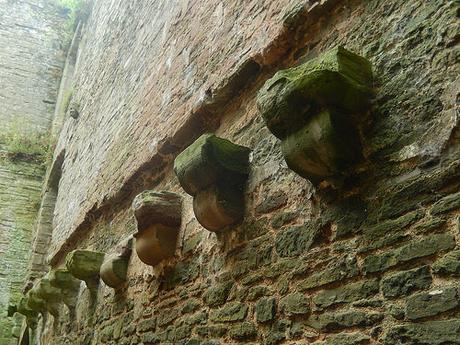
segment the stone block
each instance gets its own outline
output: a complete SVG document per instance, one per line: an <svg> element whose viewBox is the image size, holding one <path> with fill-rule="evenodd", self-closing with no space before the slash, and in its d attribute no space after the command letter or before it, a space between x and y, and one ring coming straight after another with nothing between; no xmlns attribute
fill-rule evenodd
<svg viewBox="0 0 460 345"><path fill-rule="evenodd" d="M295 292L297 293L292 293L280 299L280 310L287 315L301 315L308 314L311 310L310 306L310 302L308 298L304 294Z"/></svg>
<svg viewBox="0 0 460 345"><path fill-rule="evenodd" d="M369 344L370 338L369 336L362 333L356 332L351 333L340 333L326 336L324 340L320 341L316 341L311 344L313 345L360 345Z"/></svg>
<svg viewBox="0 0 460 345"><path fill-rule="evenodd" d="M203 298L206 304L212 307L214 307L222 305L226 302L231 289L233 286L233 282L224 282L211 287L203 293Z"/></svg>
<svg viewBox="0 0 460 345"><path fill-rule="evenodd" d="M452 251L435 261L432 267L434 273L442 276L446 276L459 277L460 275L460 250L455 250L457 251Z"/></svg>
<svg viewBox="0 0 460 345"><path fill-rule="evenodd" d="M365 59L338 46L317 58L296 67L277 72L261 89L257 99L258 107L270 131L282 141L282 151L289 167L303 177L315 182L344 175L348 168L362 159L361 146L358 132L372 96L372 65Z"/></svg>
<svg viewBox="0 0 460 345"><path fill-rule="evenodd" d="M181 185L187 193L193 196L193 207L196 218L205 228L211 231L219 231L241 221L244 213L244 189L249 173L249 158L250 148L234 144L227 140L218 137L212 134L204 134L177 156L174 163L174 170Z"/></svg>
<svg viewBox="0 0 460 345"><path fill-rule="evenodd" d="M388 345L401 344L427 344L431 345L454 344L459 344L460 324L460 319L451 319L453 320L430 321L419 323L410 323L393 326L383 335L383 343Z"/></svg>
<svg viewBox="0 0 460 345"><path fill-rule="evenodd" d="M61 290L64 304L66 304L69 308L73 308L76 306L80 285L80 281L74 277L72 275L67 269L58 269L50 271L49 276L50 285Z"/></svg>
<svg viewBox="0 0 460 345"><path fill-rule="evenodd" d="M445 197L438 201L434 204L433 205L431 209L431 213L432 215L436 215L452 211L457 209L460 208L460 192L454 194L452 194Z"/></svg>
<svg viewBox="0 0 460 345"><path fill-rule="evenodd" d="M274 320L276 313L276 299L272 297L268 297L266 298L262 298L258 300L255 306L256 318L258 323L263 323Z"/></svg>
<svg viewBox="0 0 460 345"><path fill-rule="evenodd" d="M241 321L245 319L248 311L248 306L244 304L237 302L232 302L227 304L221 308L217 310L211 310L210 315L210 320L216 322L228 322Z"/></svg>
<svg viewBox="0 0 460 345"><path fill-rule="evenodd" d="M370 255L365 258L363 264L363 269L366 274L382 271L394 266L400 263L409 261L418 258L435 254L440 251L452 249L455 247L455 238L449 234L436 234L424 238L420 240L410 242L403 246L382 254Z"/></svg>
<svg viewBox="0 0 460 345"><path fill-rule="evenodd" d="M403 295L407 295L414 291L419 290L426 289L430 287L432 279L428 265L414 269L395 273L383 278L381 282L381 286L383 295L388 298L391 297L398 297Z"/></svg>
<svg viewBox="0 0 460 345"><path fill-rule="evenodd" d="M317 225L312 225L308 225L292 227L288 229L277 233L275 241L275 247L277 252L280 257L298 256L303 254L311 248L320 235L320 230Z"/></svg>
<svg viewBox="0 0 460 345"><path fill-rule="evenodd" d="M37 311L36 311L32 309L28 306L28 297L22 297L19 302L17 309L17 312L23 315L28 318L33 318L37 316L38 315Z"/></svg>
<svg viewBox="0 0 460 345"><path fill-rule="evenodd" d="M49 303L58 303L62 302L62 293L60 289L55 287L51 285L49 278L45 277L43 277L39 282L37 286L37 296Z"/></svg>
<svg viewBox="0 0 460 345"><path fill-rule="evenodd" d="M255 326L252 322L242 322L244 323L237 324L230 327L229 332L229 336L233 339L241 341L244 340L249 340L253 339L257 337L257 330Z"/></svg>
<svg viewBox="0 0 460 345"><path fill-rule="evenodd" d="M379 289L379 284L377 280L371 280L367 281L362 281L350 284L334 289L323 291L318 293L313 299L316 309L321 310L330 306L338 304L349 303L363 299L368 298L378 293Z"/></svg>
<svg viewBox="0 0 460 345"><path fill-rule="evenodd" d="M333 263L327 268L317 273L313 274L302 281L300 283L298 287L302 291L328 284L334 282L339 281L343 279L352 277L357 275L359 271L355 257L351 256L347 256L337 260Z"/></svg>
<svg viewBox="0 0 460 345"><path fill-rule="evenodd" d="M132 238L129 238L120 245L117 249L118 253L113 254L106 256L104 261L100 269L100 275L105 284L113 288L119 288L126 280L127 273L129 261L131 255L132 249Z"/></svg>
<svg viewBox="0 0 460 345"><path fill-rule="evenodd" d="M345 328L356 327L368 327L373 325L382 320L384 316L383 314L376 312L369 312L350 309L352 310L338 311L312 316L308 321L309 325L316 329L324 331L331 331Z"/></svg>
<svg viewBox="0 0 460 345"><path fill-rule="evenodd" d="M137 221L138 231L134 236L136 239L135 249L141 261L148 265L154 266L163 260L174 256L177 244L179 230L181 224L182 198L178 194L165 191L153 191L149 190L141 193L134 200L132 206Z"/></svg>
<svg viewBox="0 0 460 345"><path fill-rule="evenodd" d="M411 296L407 299L406 306L406 317L410 320L414 320L425 317L433 316L448 310L454 309L460 305L460 296L459 289L455 287L438 287L440 288L427 292L419 293Z"/></svg>
<svg viewBox="0 0 460 345"><path fill-rule="evenodd" d="M105 254L100 252L93 251L87 250L75 250L67 255L66 260L66 266L68 271L76 278L85 281L85 282L89 289L94 289L98 285L100 268L103 262Z"/></svg>

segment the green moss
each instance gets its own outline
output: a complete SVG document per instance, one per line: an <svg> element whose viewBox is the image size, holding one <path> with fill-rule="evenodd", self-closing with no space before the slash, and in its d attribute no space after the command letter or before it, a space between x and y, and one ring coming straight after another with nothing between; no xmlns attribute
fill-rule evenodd
<svg viewBox="0 0 460 345"><path fill-rule="evenodd" d="M64 25L63 38L64 46L69 47L72 40L73 34L75 31L79 21L84 21L88 16L90 9L90 0L54 0L54 5L61 14L67 18L67 19Z"/></svg>
<svg viewBox="0 0 460 345"><path fill-rule="evenodd" d="M3 149L2 158L15 162L16 161L25 161L42 164L45 164L50 149L49 140L49 132L31 132L24 129L28 127L24 119L17 119L19 120L12 121L0 135L0 144Z"/></svg>
<svg viewBox="0 0 460 345"><path fill-rule="evenodd" d="M358 113L369 106L369 101L372 94L372 71L370 63L365 59L348 51L341 47L337 47L316 58L296 67L280 71L267 81L259 93L257 101L259 109L270 131L279 138L283 139L291 133L306 124L311 116L317 113L321 109L333 107L344 111L350 114Z"/></svg>

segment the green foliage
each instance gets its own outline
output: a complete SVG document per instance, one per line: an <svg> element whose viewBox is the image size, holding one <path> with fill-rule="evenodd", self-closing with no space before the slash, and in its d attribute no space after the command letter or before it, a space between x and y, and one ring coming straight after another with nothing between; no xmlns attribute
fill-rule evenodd
<svg viewBox="0 0 460 345"><path fill-rule="evenodd" d="M64 43L67 47L70 46L71 41L79 21L83 20L88 16L90 0L53 0L59 11L62 15L67 17L64 29Z"/></svg>
<svg viewBox="0 0 460 345"><path fill-rule="evenodd" d="M2 155L3 157L13 161L18 160L25 160L45 164L50 151L49 138L49 133L39 133L23 130L27 127L24 120L17 120L10 123L6 129L0 135L0 142L4 151Z"/></svg>

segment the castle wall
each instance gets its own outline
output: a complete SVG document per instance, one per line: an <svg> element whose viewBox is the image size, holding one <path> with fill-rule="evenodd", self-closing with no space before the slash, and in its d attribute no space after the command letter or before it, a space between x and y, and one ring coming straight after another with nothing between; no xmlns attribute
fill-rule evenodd
<svg viewBox="0 0 460 345"><path fill-rule="evenodd" d="M55 8L45 1L15 1L1 0L0 5L0 110L0 198L1 202L0 221L0 345L17 343L12 337L13 320L7 317L7 308L9 304L15 305L19 300L26 275L34 224L39 205L43 178L45 171L44 152L46 148L48 131L52 122L55 102L63 61L63 51L58 29L63 20Z"/></svg>
<svg viewBox="0 0 460 345"><path fill-rule="evenodd" d="M79 105L79 119L67 118L56 151L65 155L55 211L52 244L48 254L54 268L61 267L70 250L86 248L111 253L120 241L137 231L130 206L134 196L145 189L167 190L184 195L181 233L175 257L154 268L142 264L134 252L129 264L127 285L117 292L101 283L96 298L82 285L75 315L63 307L60 319L48 318L42 336L44 344L237 344L377 344L454 342L460 323L458 273L446 273L459 259L458 179L460 173L458 155L458 6L448 1L329 1L301 6L294 1L194 2L97 0L83 30L76 73L74 99ZM363 137L365 158L351 183L335 191L318 189L289 169L282 156L279 141L267 130L254 102L259 88L277 71L310 59L340 44L368 59L373 64L375 92L370 123ZM172 170L173 158L202 133L209 131L252 149L251 171L246 192L245 222L218 236L201 227L194 217L191 198L182 190Z"/></svg>

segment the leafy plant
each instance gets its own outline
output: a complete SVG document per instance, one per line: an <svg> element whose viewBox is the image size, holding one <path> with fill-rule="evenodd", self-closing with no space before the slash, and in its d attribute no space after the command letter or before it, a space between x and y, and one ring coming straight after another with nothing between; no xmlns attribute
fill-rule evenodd
<svg viewBox="0 0 460 345"><path fill-rule="evenodd" d="M0 136L0 142L2 143L3 151L2 157L12 160L26 160L44 164L47 158L49 149L49 132L40 133L23 130L27 127L24 120L17 120L10 123Z"/></svg>
<svg viewBox="0 0 460 345"><path fill-rule="evenodd" d="M64 29L65 39L64 39L66 46L69 46L71 42L74 31L75 32L77 25L80 20L84 20L88 15L89 11L89 5L91 0L54 0L55 4L62 15L67 17Z"/></svg>

